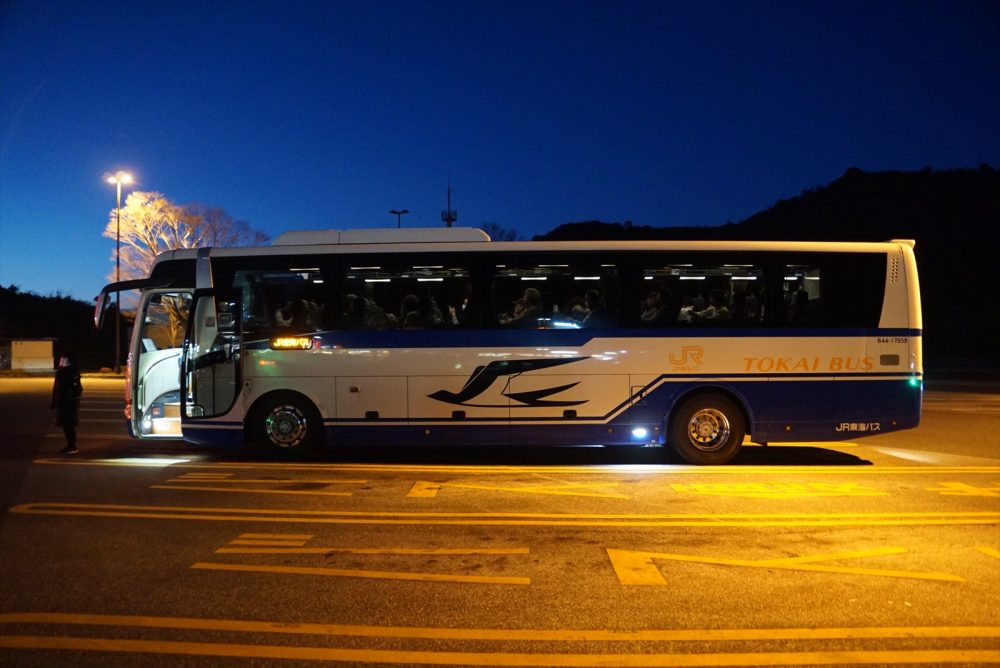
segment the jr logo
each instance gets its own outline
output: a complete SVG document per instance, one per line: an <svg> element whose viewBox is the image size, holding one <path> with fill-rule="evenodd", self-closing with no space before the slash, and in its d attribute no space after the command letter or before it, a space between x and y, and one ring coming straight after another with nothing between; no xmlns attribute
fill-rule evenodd
<svg viewBox="0 0 1000 668"><path fill-rule="evenodd" d="M702 365L703 349L701 346L683 346L679 356L674 353L670 354L669 359L672 364L676 366L684 366L689 364L698 365Z"/></svg>

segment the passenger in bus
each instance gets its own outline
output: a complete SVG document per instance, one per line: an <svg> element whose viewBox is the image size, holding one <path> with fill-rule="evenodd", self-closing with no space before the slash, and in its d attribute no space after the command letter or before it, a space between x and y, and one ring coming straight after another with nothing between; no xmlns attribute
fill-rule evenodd
<svg viewBox="0 0 1000 668"><path fill-rule="evenodd" d="M564 310L570 320L581 324L589 312L586 306L584 297L580 296L575 296L568 301Z"/></svg>
<svg viewBox="0 0 1000 668"><path fill-rule="evenodd" d="M642 324L647 326L663 324L666 320L667 312L667 306L663 302L662 294L658 291L654 290L649 293L643 302L640 318Z"/></svg>
<svg viewBox="0 0 1000 668"><path fill-rule="evenodd" d="M318 315L320 310L318 306L303 299L295 299L278 309L275 314L275 322L280 327L287 327L301 331L315 331L319 319Z"/></svg>
<svg viewBox="0 0 1000 668"><path fill-rule="evenodd" d="M502 315L499 322L505 326L520 328L533 328L538 326L539 319L544 315L542 297L540 292L535 288L526 288L522 297L513 304L513 315Z"/></svg>
<svg viewBox="0 0 1000 668"><path fill-rule="evenodd" d="M681 306L676 317L677 322L686 324L692 322L692 315L694 311L694 300L690 294L685 293L681 299Z"/></svg>
<svg viewBox="0 0 1000 668"><path fill-rule="evenodd" d="M790 290L786 296L786 318L788 322L801 322L804 318L809 302L809 296L803 284L800 282L795 290Z"/></svg>
<svg viewBox="0 0 1000 668"><path fill-rule="evenodd" d="M602 327L609 326L611 319L608 312L605 307L605 303L601 296L599 291L595 289L589 289L585 294L585 302L588 313L580 325L587 328Z"/></svg>
<svg viewBox="0 0 1000 668"><path fill-rule="evenodd" d="M692 312L692 322L704 324L724 324L729 322L731 318L731 312L729 309L725 293L719 289L712 289L709 294L709 305L705 310Z"/></svg>
<svg viewBox="0 0 1000 668"><path fill-rule="evenodd" d="M443 316L434 299L425 295L420 297L410 294L403 298L401 310L401 328L405 330L410 329L426 329L440 327L444 322Z"/></svg>
<svg viewBox="0 0 1000 668"><path fill-rule="evenodd" d="M361 296L350 293L343 296L341 302L342 306L340 315L335 319L333 324L334 328L343 330L362 329L388 329L393 327L392 322L383 309L373 301Z"/></svg>
<svg viewBox="0 0 1000 668"><path fill-rule="evenodd" d="M464 295L458 307L449 305L448 309L451 322L452 325L470 326L475 318L476 308L474 287L472 283L466 283L463 289Z"/></svg>
<svg viewBox="0 0 1000 668"><path fill-rule="evenodd" d="M758 298L756 292L751 289L747 289L743 304L743 319L745 323L752 324L757 323L760 318L760 307Z"/></svg>

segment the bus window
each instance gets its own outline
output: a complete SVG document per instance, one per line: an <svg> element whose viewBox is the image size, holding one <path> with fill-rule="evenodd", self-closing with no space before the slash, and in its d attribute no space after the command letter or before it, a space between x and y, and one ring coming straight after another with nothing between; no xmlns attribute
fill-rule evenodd
<svg viewBox="0 0 1000 668"><path fill-rule="evenodd" d="M497 325L507 328L539 328L543 329L617 327L619 322L621 286L616 266L583 261L578 257L562 262L557 259L545 259L528 262L514 262L496 266L491 290L493 306Z"/></svg>
<svg viewBox="0 0 1000 668"><path fill-rule="evenodd" d="M282 267L245 269L235 271L232 285L242 291L244 333L247 339L267 338L276 334L319 331L327 304L325 281L321 271L318 267L282 265Z"/></svg>
<svg viewBox="0 0 1000 668"><path fill-rule="evenodd" d="M640 325L644 327L668 327L680 325L721 326L756 326L762 321L765 290L763 269L757 265L715 262L705 263L672 262L668 264L654 264L643 267L638 309Z"/></svg>
<svg viewBox="0 0 1000 668"><path fill-rule="evenodd" d="M796 326L822 324L824 320L821 289L822 285L820 268L814 265L798 264L790 264L785 266L782 292L782 307L784 311L784 320L787 324Z"/></svg>
<svg viewBox="0 0 1000 668"><path fill-rule="evenodd" d="M337 329L390 329L409 330L441 329L475 325L474 311L471 304L475 292L469 267L452 259L444 258L437 260L430 258L415 262L384 262L356 263L347 267L340 297L340 310Z"/></svg>

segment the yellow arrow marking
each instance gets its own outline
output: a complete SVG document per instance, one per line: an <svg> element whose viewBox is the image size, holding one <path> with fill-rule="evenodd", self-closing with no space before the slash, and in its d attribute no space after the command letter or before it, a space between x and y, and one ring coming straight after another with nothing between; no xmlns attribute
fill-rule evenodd
<svg viewBox="0 0 1000 668"><path fill-rule="evenodd" d="M648 585L663 586L668 583L653 560L669 560L757 568L772 568L803 571L821 572L958 582L965 582L963 578L949 573L888 570L826 565L821 565L814 562L861 558L906 553L907 549L899 547L887 547L878 549L798 557L790 557L752 561L676 554L606 549L621 585Z"/></svg>
<svg viewBox="0 0 1000 668"><path fill-rule="evenodd" d="M436 496L442 487L486 491L564 496L577 496L601 498L628 499L627 495L598 491L604 488L617 487L619 483L562 483L554 485L530 485L509 487L505 486L492 486L455 483L438 483L423 481L417 481L411 488L406 497L413 498L427 498Z"/></svg>
<svg viewBox="0 0 1000 668"><path fill-rule="evenodd" d="M933 491L938 492L943 495L968 496L975 496L996 497L1000 496L1000 486L986 487L978 487L959 482L945 482L936 487L925 488L926 491Z"/></svg>
<svg viewBox="0 0 1000 668"><path fill-rule="evenodd" d="M993 548L984 546L980 546L975 548L982 553L996 558L1000 559L1000 550Z"/></svg>

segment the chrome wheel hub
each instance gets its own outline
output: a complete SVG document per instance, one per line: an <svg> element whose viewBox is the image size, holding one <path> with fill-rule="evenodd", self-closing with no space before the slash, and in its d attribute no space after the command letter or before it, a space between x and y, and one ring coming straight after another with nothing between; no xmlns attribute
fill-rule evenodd
<svg viewBox="0 0 1000 668"><path fill-rule="evenodd" d="M709 408L703 408L692 415L687 428L689 440L693 446L703 451L710 452L718 449L725 445L731 435L731 429L729 421L725 414L715 409Z"/></svg>
<svg viewBox="0 0 1000 668"><path fill-rule="evenodd" d="M306 437L308 425L305 415L295 406L285 405L275 407L268 416L265 422L265 432L270 442L276 446L283 448L290 448L299 445Z"/></svg>

